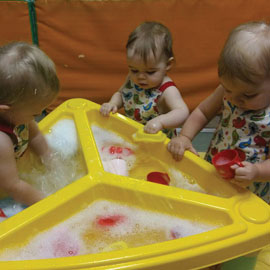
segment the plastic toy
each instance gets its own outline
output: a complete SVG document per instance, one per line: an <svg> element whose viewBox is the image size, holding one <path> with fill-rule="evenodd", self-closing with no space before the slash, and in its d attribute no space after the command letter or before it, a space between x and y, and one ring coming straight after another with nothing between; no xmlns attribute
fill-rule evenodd
<svg viewBox="0 0 270 270"><path fill-rule="evenodd" d="M235 164L236 164L241 167L243 167L242 163L241 162L242 160L237 151L233 149L226 149L216 154L213 158L213 164L216 168L217 170L224 179L231 179L234 177L235 173L233 169L231 169L231 166Z"/></svg>
<svg viewBox="0 0 270 270"><path fill-rule="evenodd" d="M165 185L169 185L170 181L170 179L167 173L157 172L152 172L147 175L147 181L148 181L161 184Z"/></svg>
<svg viewBox="0 0 270 270"><path fill-rule="evenodd" d="M99 105L83 99L71 99L60 106L41 121L39 125L44 134L50 132L50 128L61 119L70 119L74 120L79 138L79 143L88 173L83 177L32 206L0 223L0 253L8 249L12 250L24 246L36 235L49 229L66 220L93 203L102 200L140 208L144 210L161 213L187 220L216 226L217 228L200 234L184 237L180 227L173 228L170 233L173 240L134 248L128 247L123 243L114 243L100 253L51 259L24 261L0 261L0 268L5 270L80 269L143 269L150 270L172 269L199 269L259 250L266 246L270 243L270 207L259 198L247 190L236 187L228 181L224 181L216 171L215 167L191 153L187 152L181 162L175 162L165 147L169 141L163 133L153 134L144 134L143 126L119 114L108 117L102 117L99 112ZM128 171L128 176L124 176L105 171L102 162L93 133L93 126L98 126L113 132L118 135L126 142L136 146L136 150L126 151L139 158L138 165ZM200 193L190 190L152 183L146 180L148 174L152 172L168 172L172 169L178 171L189 177L196 180L197 184L204 189L207 193ZM119 216L100 216L96 223L102 226L110 226L124 220ZM60 256L65 256L66 252L70 255L76 255L78 251L76 242L70 247L65 245L57 241ZM118 144L110 144L108 148L112 155L122 154L126 149L118 149Z"/></svg>

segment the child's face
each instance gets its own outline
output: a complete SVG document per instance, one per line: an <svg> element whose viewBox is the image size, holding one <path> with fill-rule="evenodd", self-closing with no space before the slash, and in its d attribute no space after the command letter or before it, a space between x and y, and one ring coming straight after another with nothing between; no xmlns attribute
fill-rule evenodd
<svg viewBox="0 0 270 270"><path fill-rule="evenodd" d="M128 63L130 79L137 85L141 88L146 89L157 87L159 87L163 81L167 71L169 70L170 66L169 62L162 57L157 61L152 54L149 58L146 64L142 58L142 57L132 54L132 52L128 50L127 55L127 63Z"/></svg>
<svg viewBox="0 0 270 270"><path fill-rule="evenodd" d="M244 110L258 110L266 108L270 105L270 80L265 80L260 86L256 87L250 84L244 82L238 79L229 80L225 78L220 78L221 83L225 89L225 97L234 105Z"/></svg>
<svg viewBox="0 0 270 270"><path fill-rule="evenodd" d="M49 106L54 100L56 98L56 94L52 94L46 97L36 97L32 99L30 99L24 102L23 101L18 103L18 104L11 105L9 110L7 111L8 117L11 123L15 125L25 124L30 122L30 121L34 120L35 116L37 116L41 114L43 110Z"/></svg>

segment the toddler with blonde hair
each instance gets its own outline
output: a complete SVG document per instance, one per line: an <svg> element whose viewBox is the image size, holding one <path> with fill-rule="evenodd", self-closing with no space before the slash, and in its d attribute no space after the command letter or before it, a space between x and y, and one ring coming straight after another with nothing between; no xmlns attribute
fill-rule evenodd
<svg viewBox="0 0 270 270"><path fill-rule="evenodd" d="M44 137L39 130L34 118L39 115L49 104L53 102L57 95L60 87L54 64L50 58L41 50L37 46L22 42L13 42L0 47L0 189L4 191L15 200L26 205L32 204L42 199L44 195L29 184L23 181L19 178L16 164L16 160L22 156L28 146L39 156L44 160L48 160L50 155L50 150Z"/></svg>

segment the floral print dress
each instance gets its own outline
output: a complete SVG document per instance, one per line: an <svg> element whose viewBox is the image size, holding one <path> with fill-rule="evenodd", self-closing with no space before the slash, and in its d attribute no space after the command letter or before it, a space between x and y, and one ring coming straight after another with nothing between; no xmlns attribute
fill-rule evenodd
<svg viewBox="0 0 270 270"><path fill-rule="evenodd" d="M256 111L244 111L233 105L224 97L223 103L224 107L220 121L216 131L213 137L205 157L206 161L212 162L212 157L217 153L225 149L236 149L243 160L253 163L263 161L269 157L270 126L270 107L268 108ZM268 182L255 182L247 188L260 197L268 203L270 203L270 178Z"/></svg>
<svg viewBox="0 0 270 270"><path fill-rule="evenodd" d="M141 88L130 80L129 79L124 87L121 91L123 103L124 105L125 115L130 118L136 121L145 125L147 122L161 114L159 111L157 106L158 100L165 90L170 86L175 86L174 82L170 81L164 83L158 88L145 89L147 90ZM162 131L166 134L168 138L172 138L176 133L176 129L163 129Z"/></svg>
<svg viewBox="0 0 270 270"><path fill-rule="evenodd" d="M28 146L29 136L29 130L28 125L25 124L16 126L13 128L7 125L1 123L0 126L0 131L4 132L9 135L12 139L13 141L15 158L17 159L23 155Z"/></svg>

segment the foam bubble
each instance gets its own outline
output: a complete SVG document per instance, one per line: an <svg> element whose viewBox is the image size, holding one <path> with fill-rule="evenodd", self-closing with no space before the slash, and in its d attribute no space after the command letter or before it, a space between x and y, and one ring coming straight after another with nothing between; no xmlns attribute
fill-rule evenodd
<svg viewBox="0 0 270 270"><path fill-rule="evenodd" d="M75 125L73 120L67 119L58 121L51 129L51 132L45 136L49 144L53 151L50 162L49 167L44 166L33 152L27 152L22 158L17 161L17 165L19 173L19 177L23 180L29 183L41 191L46 195L49 195L69 184L85 175L87 173L81 150L78 146L78 139Z"/></svg>
<svg viewBox="0 0 270 270"><path fill-rule="evenodd" d="M65 158L69 157L73 155L77 152L79 147L76 128L74 121L70 119L65 119L58 121L56 124L51 127L50 133L44 135L47 141L50 146L54 151L62 154L64 158Z"/></svg>
<svg viewBox="0 0 270 270"><path fill-rule="evenodd" d="M0 260L21 260L51 258L79 255L104 252L112 250L130 247L135 247L189 236L211 230L216 228L216 226L182 219L164 214L160 213L142 210L142 209L108 201L104 200L95 202L75 215L54 227L33 237L27 245L14 249L6 250L0 254Z"/></svg>

